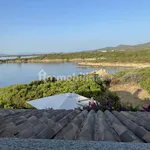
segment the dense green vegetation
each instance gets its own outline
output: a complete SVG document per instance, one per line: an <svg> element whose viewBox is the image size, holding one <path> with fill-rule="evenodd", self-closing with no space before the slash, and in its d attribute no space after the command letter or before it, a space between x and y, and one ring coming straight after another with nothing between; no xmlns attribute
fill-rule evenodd
<svg viewBox="0 0 150 150"><path fill-rule="evenodd" d="M139 50L127 50L123 51L119 50L112 51L110 50L106 52L102 52L101 50L87 51L80 52L68 53L56 53L48 54L38 55L38 57L36 58L26 58L16 59L17 61L22 62L27 62L31 59L36 61L37 63L39 59L40 60L50 60L59 59L62 61L70 61L73 59L82 59L79 61L98 62L117 62L126 63L124 62L131 63L150 63L150 49L144 49L146 50L140 49L142 50L137 49ZM15 63L15 60L0 60L0 63L4 63L12 61L12 62L14 61ZM92 58L94 60L88 60Z"/></svg>
<svg viewBox="0 0 150 150"><path fill-rule="evenodd" d="M9 87L0 88L0 108L27 109L31 108L33 107L26 103L27 101L36 99L53 95L69 92L73 92L90 98L92 97L99 103L100 101L99 109L104 110L108 109L111 110L119 110L117 111L124 110L131 110L133 111L138 109L133 107L129 104L123 107L118 97L115 93L109 91L108 88L109 84L107 83L110 81L102 81L98 76L94 75L80 75L75 77L70 78L67 80L58 80L58 81L53 77L54 78L49 78L45 80L40 80L34 81L28 84L24 84L8 86Z"/></svg>
<svg viewBox="0 0 150 150"><path fill-rule="evenodd" d="M69 61L72 59L82 59L79 61L83 61L102 62L116 62L139 63L143 63L150 62L150 42L148 43L141 44L135 45L121 45L114 47L107 47L102 49L85 51L80 52L66 53L60 53L42 54L44 55L38 54L33 54L34 57L34 55L38 56L38 58L31 58L27 59L23 58L15 59L19 62L28 62L28 60L33 59L31 60L35 59L36 62L38 62L38 60L45 60L60 59L64 61ZM15 60L0 60L0 63L12 62L14 61L15 63ZM94 58L94 60L87 60L90 58Z"/></svg>
<svg viewBox="0 0 150 150"><path fill-rule="evenodd" d="M79 58L84 60L90 58L95 58L97 59L93 61L100 62L126 62L130 63L131 62L135 63L142 62L150 62L150 43L143 43L145 44L131 45L121 45L114 47L107 47L102 49L87 51L71 53L57 53L44 55L39 58L42 59L67 59L65 60L75 59ZM106 52L101 52L103 51L108 51Z"/></svg>
<svg viewBox="0 0 150 150"><path fill-rule="evenodd" d="M92 76L86 80L85 76L80 76L80 77L77 81L77 78L73 78L63 81L65 80L58 80L60 81L52 80L48 79L44 81L34 81L28 84L14 85L8 87L0 88L0 107L3 108L28 108L32 107L25 103L27 101L36 99L53 95L63 93L70 92L74 92L87 97L94 97L95 99L99 99L97 98L104 93L105 93L107 87L106 87L105 83L104 83L100 81L98 83L94 81L93 80L93 76Z"/></svg>
<svg viewBox="0 0 150 150"><path fill-rule="evenodd" d="M39 57L39 59L65 59L69 61L71 59L75 59L79 58L83 60L84 61L89 58L94 58L96 59L91 61L98 62L126 62L131 63L129 62L136 63L142 62L140 63L150 62L150 50L141 50L137 51L133 50L129 51L114 51L102 52L99 50L97 50L95 51L78 52L74 53L59 53L43 55L44 56Z"/></svg>
<svg viewBox="0 0 150 150"><path fill-rule="evenodd" d="M138 83L141 87L149 92L150 95L150 68L143 68L141 69L132 69L119 72L114 75L114 81L116 81L116 83L129 83L133 82L134 83Z"/></svg>

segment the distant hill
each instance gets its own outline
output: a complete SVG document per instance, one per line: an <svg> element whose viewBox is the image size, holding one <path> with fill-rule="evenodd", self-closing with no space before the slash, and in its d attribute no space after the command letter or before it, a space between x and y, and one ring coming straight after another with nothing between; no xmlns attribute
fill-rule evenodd
<svg viewBox="0 0 150 150"><path fill-rule="evenodd" d="M150 50L150 42L147 43L135 45L119 45L115 47L107 47L100 49L97 50L118 50L122 51L131 50Z"/></svg>

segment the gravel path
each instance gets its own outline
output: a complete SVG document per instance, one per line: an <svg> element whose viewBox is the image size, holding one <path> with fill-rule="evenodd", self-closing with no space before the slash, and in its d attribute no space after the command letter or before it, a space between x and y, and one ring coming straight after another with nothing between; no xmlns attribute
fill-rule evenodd
<svg viewBox="0 0 150 150"><path fill-rule="evenodd" d="M36 140L30 139L26 140L14 139L0 139L0 150L49 150L47 149L52 150L99 150L97 149L104 150L150 150L150 144L141 144L127 143L123 143L117 142L119 143L111 142L103 142L85 141L70 141L64 140L66 141L60 140Z"/></svg>

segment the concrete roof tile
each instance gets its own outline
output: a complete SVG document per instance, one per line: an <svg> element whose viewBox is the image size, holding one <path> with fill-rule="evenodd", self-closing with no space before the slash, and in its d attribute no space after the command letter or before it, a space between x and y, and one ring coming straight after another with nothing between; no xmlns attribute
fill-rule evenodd
<svg viewBox="0 0 150 150"><path fill-rule="evenodd" d="M89 113L87 110L79 111L81 110L52 110L54 109L46 110L22 110L0 109L0 117L1 115L0 122L0 138L4 138L8 137L13 138L25 138L48 139L54 139L77 140L110 141L133 142L145 142L150 143L150 123L148 122L150 118L150 113L140 112L119 112L115 111L111 112L108 110L104 112L100 111L96 112L92 109Z"/></svg>

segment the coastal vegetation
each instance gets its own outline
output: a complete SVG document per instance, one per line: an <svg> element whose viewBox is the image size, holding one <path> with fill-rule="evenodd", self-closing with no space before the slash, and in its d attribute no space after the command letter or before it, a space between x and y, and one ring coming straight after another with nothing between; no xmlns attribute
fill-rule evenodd
<svg viewBox="0 0 150 150"><path fill-rule="evenodd" d="M31 54L38 57L27 58L18 56L14 56L16 57L16 59L12 59L2 60L0 58L0 63L39 63L37 62L42 63L61 62L77 62L81 65L86 65L86 63L96 63L91 65L92 66L93 66L97 63L101 63L102 66L112 65L113 66L117 66L117 64L119 64L118 66L124 66L128 67L130 66L135 67L134 63L135 64L140 64L138 63L144 64L147 66L146 64L150 64L150 42L148 43L141 44L135 45L119 45L115 47L106 47L102 49L92 50L83 51L79 52L65 53L58 53L38 54ZM106 63L110 63L111 64L106 64ZM133 65L128 65L131 64Z"/></svg>
<svg viewBox="0 0 150 150"><path fill-rule="evenodd" d="M77 62L75 61L84 62L91 62L95 63L102 62L121 63L150 63L150 50L141 50L135 51L137 50L125 51L108 51L104 52L100 50L95 50L93 51L78 52L72 53L56 53L39 55L38 57L34 58L24 58L12 60L0 60L1 63L14 62L52 62Z"/></svg>
<svg viewBox="0 0 150 150"><path fill-rule="evenodd" d="M82 75L71 77L65 80L58 80L54 77L50 77L44 80L40 80L32 81L31 83L27 84L18 84L2 88L0 88L0 108L24 109L29 109L34 107L26 103L28 101L37 99L54 95L59 94L70 92L73 92L84 96L90 98L92 97L97 101L99 109L103 110L103 111L107 109L111 110L115 110L119 111L124 110L129 110L134 111L139 110L139 106L134 106L130 103L121 103L120 99L116 93L109 90L110 83L114 82L116 84L120 83L135 82L139 83L141 86L150 92L149 79L145 80L149 75L150 73L150 68L146 68L148 69L135 70L137 71L129 70L120 72L114 75L112 81L108 78L102 78L96 74ZM145 110L147 109L146 107Z"/></svg>
<svg viewBox="0 0 150 150"><path fill-rule="evenodd" d="M22 109L28 109L33 108L28 104L26 103L27 101L58 94L69 92L73 92L84 96L89 98L93 97L97 102L101 104L99 107L102 110L108 109L111 110L125 110L129 108L130 107L127 107L121 106L118 96L114 93L109 91L108 89L108 85L109 81L101 81L101 79L96 75L77 75L79 76L68 78L70 79L64 80L58 80L58 81L53 77L54 78L49 78L45 80L40 80L34 81L28 84L24 84L8 86L9 87L0 88L0 107L3 108Z"/></svg>
<svg viewBox="0 0 150 150"><path fill-rule="evenodd" d="M129 83L136 83L138 84L150 94L150 68L144 68L140 69L131 69L122 71L115 74L113 78L113 82L120 83L124 83L122 84Z"/></svg>
<svg viewBox="0 0 150 150"><path fill-rule="evenodd" d="M143 68L139 69L130 69L122 71L119 72L112 76L111 85L109 89L111 91L115 92L119 97L121 101L121 102L125 103L129 102L133 104L131 105L139 105L140 107L141 108L147 111L150 111L150 68Z"/></svg>
<svg viewBox="0 0 150 150"><path fill-rule="evenodd" d="M106 84L99 81L99 83L94 82L92 77L88 78L86 81L84 76L80 76L80 77L78 80L74 78L71 78L67 80L58 80L57 82L55 78L49 78L45 80L34 81L28 84L24 84L8 86L9 87L0 88L0 107L3 108L28 108L32 107L30 106L25 102L27 101L36 99L53 95L58 94L69 92L74 92L87 97L94 97L96 100L98 96L103 94L105 92L106 88Z"/></svg>
<svg viewBox="0 0 150 150"><path fill-rule="evenodd" d="M120 62L137 63L141 62L142 63L146 63L150 62L150 50L146 50L132 51L111 51L103 52L99 50L95 50L97 51L90 51L74 53L62 53L50 54L44 55L39 59L67 59L69 61L71 59L75 59L79 58L83 60L81 61L86 61L87 58L94 58L96 59L90 60L87 61L94 62Z"/></svg>
<svg viewBox="0 0 150 150"><path fill-rule="evenodd" d="M150 62L150 43L143 43L145 44L131 45L121 45L114 47L108 47L101 49L84 51L80 52L68 53L56 53L43 55L38 59L60 59L64 60L64 59L68 61L72 59L82 59L82 61L86 61L87 58L87 61L96 62L118 62L122 63L126 62L131 63L146 63Z"/></svg>

